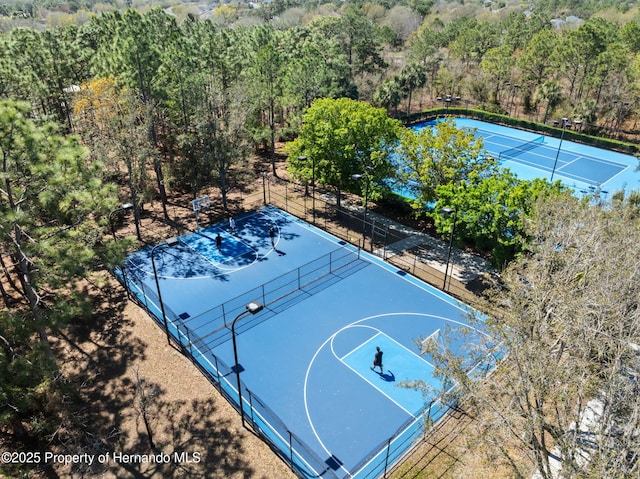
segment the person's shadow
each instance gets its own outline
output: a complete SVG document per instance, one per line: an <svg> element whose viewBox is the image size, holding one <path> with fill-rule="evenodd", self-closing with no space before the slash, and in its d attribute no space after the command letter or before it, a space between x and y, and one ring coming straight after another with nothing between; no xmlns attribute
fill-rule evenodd
<svg viewBox="0 0 640 479"><path fill-rule="evenodd" d="M378 373L381 379L388 382L395 382L395 376L392 371L388 370L387 373Z"/></svg>

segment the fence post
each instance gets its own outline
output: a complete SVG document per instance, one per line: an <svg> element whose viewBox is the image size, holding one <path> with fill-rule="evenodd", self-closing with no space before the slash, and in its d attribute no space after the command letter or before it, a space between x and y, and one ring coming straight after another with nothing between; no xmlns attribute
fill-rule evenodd
<svg viewBox="0 0 640 479"><path fill-rule="evenodd" d="M327 231L327 220L328 214L327 207L328 209L328 205L325 201L324 208L325 206L324 219L324 230Z"/></svg>
<svg viewBox="0 0 640 479"><path fill-rule="evenodd" d="M270 204L271 203L271 199L270 188L271 181L269 180L270 181L267 181L268 196L268 200Z"/></svg>
<svg viewBox="0 0 640 479"><path fill-rule="evenodd" d="M262 176L263 192L263 204L265 205L267 204L266 187L266 172L263 172Z"/></svg>
<svg viewBox="0 0 640 479"><path fill-rule="evenodd" d="M351 230L350 226L351 216L350 214L347 214L347 239L350 240L351 234ZM338 209L335 210L338 212Z"/></svg>
<svg viewBox="0 0 640 479"><path fill-rule="evenodd" d="M304 221L307 222L307 207L306 202L307 204L307 198L305 194L303 197L303 207L304 217Z"/></svg>
<svg viewBox="0 0 640 479"><path fill-rule="evenodd" d="M191 356L193 356L192 343L190 336L189 329L186 325L184 326L187 338L187 344L189 348L189 352Z"/></svg>
<svg viewBox="0 0 640 479"><path fill-rule="evenodd" d="M389 226L387 225L385 229L383 243L383 260L386 260L387 249L387 245L388 237Z"/></svg>
<svg viewBox="0 0 640 479"><path fill-rule="evenodd" d="M225 310L224 303L222 303L221 306L222 311L223 323L225 327L228 327L226 320L226 315Z"/></svg>
<svg viewBox="0 0 640 479"><path fill-rule="evenodd" d="M371 252L373 252L375 236L375 218L372 218L371 227L370 249Z"/></svg>
<svg viewBox="0 0 640 479"><path fill-rule="evenodd" d="M289 441L290 463L292 468L294 467L293 456L292 436L292 435L291 431L287 431L289 434Z"/></svg>
<svg viewBox="0 0 640 479"><path fill-rule="evenodd" d="M387 448L385 460L384 473L384 479L388 478L387 477L388 462L389 458L390 446L392 438L389 438Z"/></svg>
<svg viewBox="0 0 640 479"><path fill-rule="evenodd" d="M217 356L213 355L214 359L214 363L216 371L218 388L222 393L222 387L221 382L220 373Z"/></svg>
<svg viewBox="0 0 640 479"><path fill-rule="evenodd" d="M245 390L248 394L249 398L250 412L251 425L255 430L255 421L253 413L254 410L253 405L253 400L252 393L249 389L245 388Z"/></svg>

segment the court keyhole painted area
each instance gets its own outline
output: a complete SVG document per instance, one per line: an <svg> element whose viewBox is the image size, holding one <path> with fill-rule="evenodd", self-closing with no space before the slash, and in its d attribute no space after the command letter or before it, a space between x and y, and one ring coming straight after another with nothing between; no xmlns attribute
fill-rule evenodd
<svg viewBox="0 0 640 479"><path fill-rule="evenodd" d="M403 382L423 382L436 389L438 385L433 375L433 366L420 356L411 351L382 332L379 332L340 359L353 371L408 414L415 417L424 410L425 402L422 392L414 388L403 386ZM379 373L379 368L371 370L377 346L383 351L383 373Z"/></svg>

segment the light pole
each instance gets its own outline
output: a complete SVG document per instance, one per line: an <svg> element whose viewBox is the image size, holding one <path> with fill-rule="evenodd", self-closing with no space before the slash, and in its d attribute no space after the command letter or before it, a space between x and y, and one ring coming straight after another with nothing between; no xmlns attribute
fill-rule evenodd
<svg viewBox="0 0 640 479"><path fill-rule="evenodd" d="M123 211L127 211L133 208L133 204L129 203L124 204L110 212L108 218L110 226L111 231L114 241L116 241L115 227L113 221L113 215L119 212Z"/></svg>
<svg viewBox="0 0 640 479"><path fill-rule="evenodd" d="M117 242L113 220L113 215L118 212L123 211L131 210L134 206L130 203L126 203L110 212L108 218L112 235L114 242ZM125 269L123 264L121 268L124 283L125 291L126 289L127 298L130 298L129 291L128 283Z"/></svg>
<svg viewBox="0 0 640 479"><path fill-rule="evenodd" d="M622 101L615 98L612 102L614 106L618 105L616 114L615 119L614 130L617 135L619 135L622 119L622 114L623 108L628 107L630 103L626 101Z"/></svg>
<svg viewBox="0 0 640 479"><path fill-rule="evenodd" d="M163 242L156 245L152 248L151 255L152 266L160 305L162 318L165 329L167 336L167 340L169 345L171 345L169 333L167 320L163 303L161 293L157 271L155 263L154 256L156 249L161 246L165 246L172 247L176 245L179 241L177 238L173 237L167 239Z"/></svg>
<svg viewBox="0 0 640 479"><path fill-rule="evenodd" d="M315 224L316 219L315 200L315 191L316 187L315 178L315 157L312 157L312 181L311 179L312 187L312 207L313 223ZM306 161L309 158L306 156L299 156L298 159L302 162Z"/></svg>
<svg viewBox="0 0 640 479"><path fill-rule="evenodd" d="M457 210L450 208L442 208L440 213L444 214L447 218L453 213L454 216L453 221L450 238L444 276L443 291L447 290L446 289L447 278L449 270L449 266L455 229L457 217Z"/></svg>
<svg viewBox="0 0 640 479"><path fill-rule="evenodd" d="M553 182L553 178L556 170L557 164L559 157L563 140L566 129L567 124L569 120L567 119L569 118L562 118L562 132L560 140L555 159L550 180L550 182ZM557 121L555 121L554 124L557 124Z"/></svg>
<svg viewBox="0 0 640 479"><path fill-rule="evenodd" d="M359 181L364 178L366 182L365 185L364 208L363 227L363 241L362 246L364 250L366 238L366 223L367 215L368 199L369 189L370 183L368 175L358 174L354 174L351 176L353 180Z"/></svg>
<svg viewBox="0 0 640 479"><path fill-rule="evenodd" d="M241 389L240 370L238 358L237 344L235 330L236 322L248 314L254 315L261 311L265 307L257 301L252 301L245 306L245 310L236 316L232 323L231 327L234 356L234 364L237 382L238 398L239 396L238 402L242 425L244 428L244 417L243 410Z"/></svg>
<svg viewBox="0 0 640 479"><path fill-rule="evenodd" d="M316 156L312 157L312 202L313 220L313 224L315 224L316 219L315 198L316 191L315 174L315 157Z"/></svg>
<svg viewBox="0 0 640 479"><path fill-rule="evenodd" d="M266 185L266 176L267 176L266 172L263 172L262 174L263 194L263 205L267 205Z"/></svg>

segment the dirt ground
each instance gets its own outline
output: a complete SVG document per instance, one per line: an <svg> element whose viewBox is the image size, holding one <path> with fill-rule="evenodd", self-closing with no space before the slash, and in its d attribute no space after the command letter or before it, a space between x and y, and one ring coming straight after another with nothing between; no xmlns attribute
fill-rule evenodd
<svg viewBox="0 0 640 479"><path fill-rule="evenodd" d="M70 443L59 452L74 455L88 454L94 458L94 464L89 465L87 460L72 466L59 464L46 473L46 477L85 478L239 478L295 478L282 460L249 430L243 428L238 414L187 358L167 342L166 336L146 312L127 299L120 286L110 280L102 289L105 301L96 308L96 314L84 324L76 326L53 341L59 356L64 358L63 371L67 378L77 384L85 402L85 409L78 412L77 422L82 423L86 437L76 437L72 431L59 431L60 439ZM150 448L149 431L155 447ZM101 453L104 464L98 464ZM145 415L150 426L145 426Z"/></svg>

